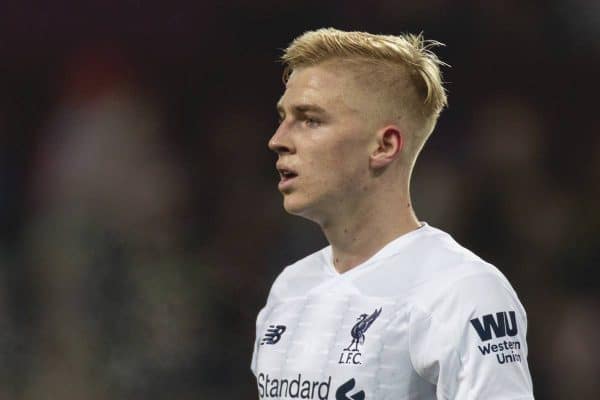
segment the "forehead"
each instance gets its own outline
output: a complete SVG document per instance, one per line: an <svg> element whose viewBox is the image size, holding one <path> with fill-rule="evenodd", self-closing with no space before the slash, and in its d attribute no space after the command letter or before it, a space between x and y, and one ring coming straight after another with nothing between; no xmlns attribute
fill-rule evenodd
<svg viewBox="0 0 600 400"><path fill-rule="evenodd" d="M349 71L339 70L326 65L317 65L299 68L293 71L286 84L285 92L277 104L278 109L285 109L300 105L313 104L332 112L347 112L356 111L358 105L352 101L356 96L356 86Z"/></svg>

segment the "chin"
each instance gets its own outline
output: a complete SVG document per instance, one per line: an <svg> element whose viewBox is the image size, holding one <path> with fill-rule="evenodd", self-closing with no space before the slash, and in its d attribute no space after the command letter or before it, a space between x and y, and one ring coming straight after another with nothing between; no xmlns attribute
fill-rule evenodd
<svg viewBox="0 0 600 400"><path fill-rule="evenodd" d="M286 212L293 215L302 215L304 211L307 207L306 203L292 194L284 194L283 205Z"/></svg>
<svg viewBox="0 0 600 400"><path fill-rule="evenodd" d="M292 194L284 195L284 199L283 206L286 212L292 215L299 216L312 221L318 223L319 220L318 213L314 204L306 199L300 198L300 196L295 196Z"/></svg>

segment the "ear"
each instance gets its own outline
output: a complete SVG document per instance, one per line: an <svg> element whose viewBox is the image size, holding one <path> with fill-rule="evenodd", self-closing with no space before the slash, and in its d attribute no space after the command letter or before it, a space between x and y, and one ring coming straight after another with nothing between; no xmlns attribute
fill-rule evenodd
<svg viewBox="0 0 600 400"><path fill-rule="evenodd" d="M399 127L395 125L389 125L379 130L376 134L376 148L370 156L370 166L375 169L380 169L385 167L398 157L404 145L403 135Z"/></svg>

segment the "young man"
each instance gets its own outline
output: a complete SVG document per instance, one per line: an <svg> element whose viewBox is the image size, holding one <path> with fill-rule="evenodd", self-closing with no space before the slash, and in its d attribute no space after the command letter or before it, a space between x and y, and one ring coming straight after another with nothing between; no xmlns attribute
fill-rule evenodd
<svg viewBox="0 0 600 400"><path fill-rule="evenodd" d="M256 376L260 399L408 400L441 399L533 399L531 380L527 364L526 313L507 279L495 268L455 242L451 236L418 220L411 205L409 183L415 161L447 101L438 66L442 64L429 48L436 44L413 35L391 36L323 29L302 34L284 51L286 89L277 106L282 121L268 145L278 155L279 187L286 211L318 223L331 245L285 268L272 286L266 305L258 315L252 369Z"/></svg>

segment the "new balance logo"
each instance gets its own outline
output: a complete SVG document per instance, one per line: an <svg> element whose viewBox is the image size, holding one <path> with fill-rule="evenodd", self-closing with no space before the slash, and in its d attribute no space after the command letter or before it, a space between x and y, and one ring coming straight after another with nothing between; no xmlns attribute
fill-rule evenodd
<svg viewBox="0 0 600 400"><path fill-rule="evenodd" d="M507 312L499 312L494 315L492 314L485 315L481 318L483 322L478 318L475 318L470 321L479 336L483 342L490 340L495 336L497 338L508 336L513 336L517 335L518 331L516 320L516 315L514 311L509 311L507 316Z"/></svg>
<svg viewBox="0 0 600 400"><path fill-rule="evenodd" d="M264 337L261 341L261 345L267 344L272 345L278 343L281 337L286 330L286 326L282 325L270 325L266 332Z"/></svg>
<svg viewBox="0 0 600 400"><path fill-rule="evenodd" d="M365 394L362 390L348 397L348 393L354 388L355 384L355 379L353 378L343 384L337 389L336 394L336 400L365 400Z"/></svg>

